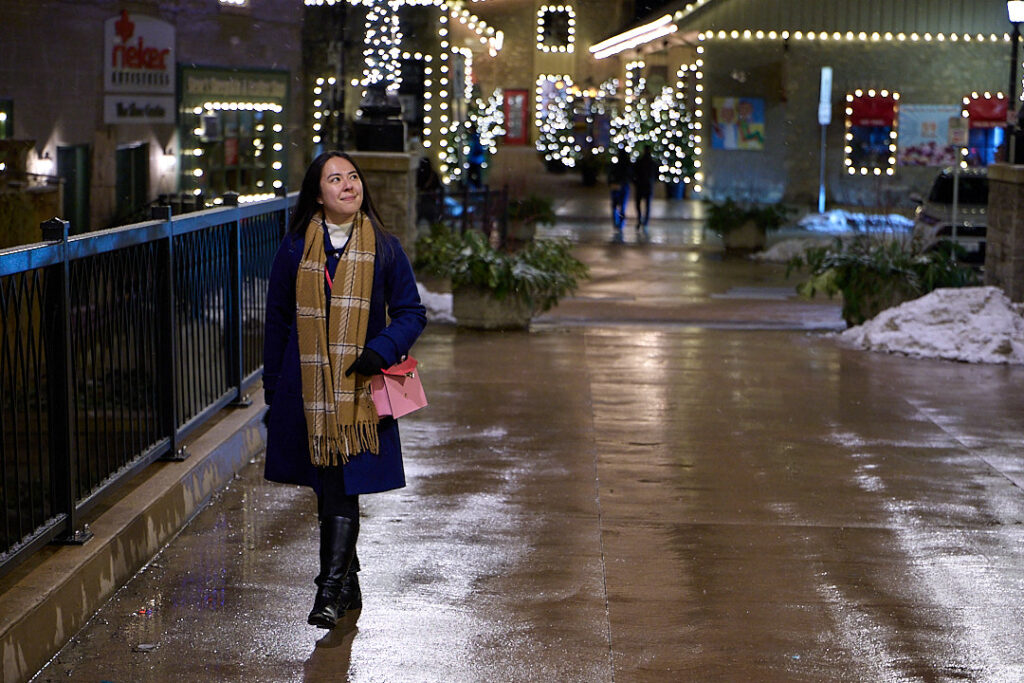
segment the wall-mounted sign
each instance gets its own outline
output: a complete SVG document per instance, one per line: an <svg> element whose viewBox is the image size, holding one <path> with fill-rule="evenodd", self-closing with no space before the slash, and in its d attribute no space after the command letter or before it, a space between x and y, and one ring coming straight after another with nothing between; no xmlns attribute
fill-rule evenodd
<svg viewBox="0 0 1024 683"><path fill-rule="evenodd" d="M104 92L129 92L143 94L174 94L175 56L175 30L173 25L155 18L133 14L124 9L119 16L105 21L104 37Z"/></svg>
<svg viewBox="0 0 1024 683"><path fill-rule="evenodd" d="M155 18L130 13L125 9L119 16L108 19L104 27L104 123L109 124L152 123L175 123L175 30L173 25Z"/></svg>
<svg viewBox="0 0 1024 683"><path fill-rule="evenodd" d="M148 123L175 123L175 105L173 96L136 95L132 94L107 94L104 98L104 122L109 124Z"/></svg>

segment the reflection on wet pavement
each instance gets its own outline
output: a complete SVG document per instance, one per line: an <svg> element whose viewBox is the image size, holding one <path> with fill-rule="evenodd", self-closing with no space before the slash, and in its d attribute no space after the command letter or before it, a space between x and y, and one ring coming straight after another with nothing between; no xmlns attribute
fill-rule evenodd
<svg viewBox="0 0 1024 683"><path fill-rule="evenodd" d="M416 346L431 407L401 421L409 487L365 498L360 553L365 607L329 635L305 624L315 570L314 498L305 490L262 482L260 461L254 462L79 633L37 680L170 681L796 681L1024 681L1024 464L1020 457L1024 369L908 359L839 348L828 336L803 331L810 312L783 298L709 300L736 287L781 287L778 271L764 265L684 260L674 246L632 250L616 263L600 256L601 245L584 247L596 279L529 333L478 333L433 325ZM724 322L777 322L777 329L728 329Z"/></svg>

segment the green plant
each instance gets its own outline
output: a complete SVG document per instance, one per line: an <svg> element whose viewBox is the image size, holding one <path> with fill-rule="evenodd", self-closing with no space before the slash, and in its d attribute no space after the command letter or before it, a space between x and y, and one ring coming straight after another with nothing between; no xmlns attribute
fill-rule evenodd
<svg viewBox="0 0 1024 683"><path fill-rule="evenodd" d="M887 308L921 296L939 287L962 287L977 284L977 276L974 270L958 264L956 256L963 256L961 247L946 242L931 250L921 251L915 241L859 234L849 239L838 237L829 245L812 247L790 260L787 269L787 277L795 270L806 270L811 277L797 286L797 292L809 298L820 292L830 297L841 292L843 299L842 316L848 326L859 325Z"/></svg>
<svg viewBox="0 0 1024 683"><path fill-rule="evenodd" d="M468 231L462 237L441 224L433 226L429 234L419 238L416 247L416 266L434 275L449 278L455 291L460 287L475 287L487 290L498 300L513 296L525 303L535 312L549 310L562 297L575 291L580 280L588 277L588 268L571 254L571 242L564 239L535 240L513 253L492 248L485 235L477 231Z"/></svg>
<svg viewBox="0 0 1024 683"><path fill-rule="evenodd" d="M531 194L523 198L510 199L508 203L508 220L545 225L555 224L556 216L553 206L553 201L547 197Z"/></svg>
<svg viewBox="0 0 1024 683"><path fill-rule="evenodd" d="M765 232L778 229L787 221L793 210L780 203L770 204L756 204L746 205L737 203L731 197L719 203L709 202L707 224L708 228L717 233L723 235L742 226L749 221L753 222L758 228Z"/></svg>

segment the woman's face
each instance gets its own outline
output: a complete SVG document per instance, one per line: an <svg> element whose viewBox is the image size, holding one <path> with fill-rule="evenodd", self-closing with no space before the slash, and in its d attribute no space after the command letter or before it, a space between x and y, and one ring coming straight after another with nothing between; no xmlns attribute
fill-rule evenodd
<svg viewBox="0 0 1024 683"><path fill-rule="evenodd" d="M362 184L353 164L343 157L331 157L323 167L320 180L320 193L317 201L324 206L327 222L338 225L350 222L361 207L363 197Z"/></svg>

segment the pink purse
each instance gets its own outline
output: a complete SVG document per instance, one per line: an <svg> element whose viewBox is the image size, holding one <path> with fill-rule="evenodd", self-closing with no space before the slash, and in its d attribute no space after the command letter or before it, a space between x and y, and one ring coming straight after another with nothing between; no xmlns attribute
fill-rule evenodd
<svg viewBox="0 0 1024 683"><path fill-rule="evenodd" d="M379 416L391 416L396 419L428 405L419 375L416 370L417 362L413 357L409 358L383 370L382 374L372 376L370 382L371 395Z"/></svg>

